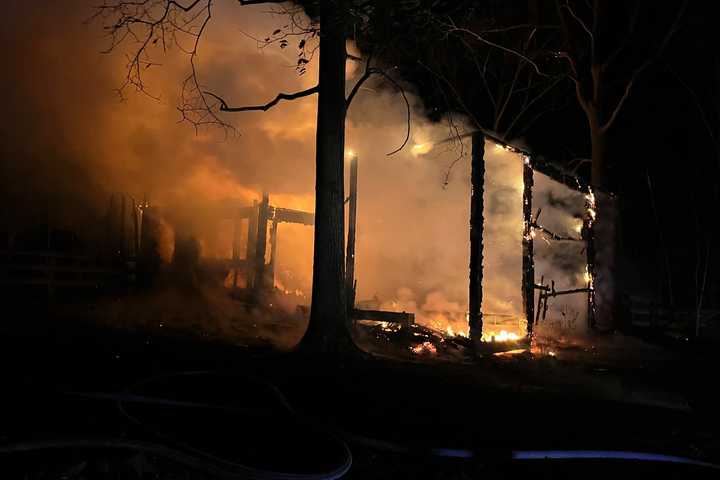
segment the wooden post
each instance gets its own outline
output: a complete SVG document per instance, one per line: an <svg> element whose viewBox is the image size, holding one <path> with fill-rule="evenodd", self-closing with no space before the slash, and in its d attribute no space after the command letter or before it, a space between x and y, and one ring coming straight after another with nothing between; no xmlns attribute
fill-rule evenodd
<svg viewBox="0 0 720 480"><path fill-rule="evenodd" d="M534 316L534 292L535 288L534 269L534 248L532 234L532 190L534 181L531 160L530 156L523 156L523 213L524 221L523 244L522 288L526 322L526 329L528 337L532 337Z"/></svg>
<svg viewBox="0 0 720 480"><path fill-rule="evenodd" d="M350 166L349 189L349 213L348 234L346 252L346 299L348 311L348 318L351 319L354 306L355 294L355 280L354 276L355 256L356 227L357 215L357 187L358 159L357 155L352 155Z"/></svg>
<svg viewBox="0 0 720 480"><path fill-rule="evenodd" d="M126 214L126 201L125 194L120 194L120 230L119 237L120 235L119 244L120 246L119 253L122 259L125 260L127 251L126 236L125 220Z"/></svg>
<svg viewBox="0 0 720 480"><path fill-rule="evenodd" d="M232 252L232 270L231 274L232 280L232 289L235 289L237 286L238 262L239 258L239 237L240 219L236 214L232 219L233 223L233 229Z"/></svg>
<svg viewBox="0 0 720 480"><path fill-rule="evenodd" d="M278 252L277 241L278 223L274 218L272 221L270 235L271 251L271 255L268 274L267 273L269 288L274 288L275 268L277 260Z"/></svg>
<svg viewBox="0 0 720 480"><path fill-rule="evenodd" d="M248 219L247 243L246 248L246 259L249 264L255 257L255 252L257 236L258 204L257 200L253 200L253 209ZM248 286L252 283L253 279L248 277Z"/></svg>
<svg viewBox="0 0 720 480"><path fill-rule="evenodd" d="M472 188L471 196L470 232L469 318L469 328L470 338L477 342L481 340L483 323L482 312L483 243L484 177L485 170L484 157L484 134L476 131L472 136L471 171L471 184Z"/></svg>
<svg viewBox="0 0 720 480"><path fill-rule="evenodd" d="M132 243L133 253L133 258L137 259L139 252L140 233L139 226L139 217L138 219L139 211L139 207L133 197L132 202L132 207L133 229L133 239Z"/></svg>
<svg viewBox="0 0 720 480"><path fill-rule="evenodd" d="M256 294L260 293L266 286L265 270L265 261L267 234L267 228L269 209L269 193L263 192L262 201L258 207L257 234L257 239L255 249L255 262L254 269L255 273L253 286Z"/></svg>

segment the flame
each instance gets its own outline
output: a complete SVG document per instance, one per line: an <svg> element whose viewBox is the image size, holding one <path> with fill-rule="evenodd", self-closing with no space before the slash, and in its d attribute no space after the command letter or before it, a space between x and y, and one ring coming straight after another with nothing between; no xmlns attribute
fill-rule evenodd
<svg viewBox="0 0 720 480"><path fill-rule="evenodd" d="M461 331L455 332L452 326L448 325L447 329L446 327L446 332L447 336L452 337L458 336L468 338L469 334L465 331Z"/></svg>
<svg viewBox="0 0 720 480"><path fill-rule="evenodd" d="M579 220L574 227L574 229L578 234L582 233L583 224L583 220Z"/></svg>
<svg viewBox="0 0 720 480"><path fill-rule="evenodd" d="M505 330L501 330L498 332L490 331L482 333L481 341L486 342L499 342L516 341L520 340L520 336L514 333Z"/></svg>
<svg viewBox="0 0 720 480"><path fill-rule="evenodd" d="M409 348L413 353L417 355L422 354L426 352L433 355L437 353L437 349L430 341L426 341L422 343L411 347Z"/></svg>
<svg viewBox="0 0 720 480"><path fill-rule="evenodd" d="M433 148L433 144L430 142L426 142L424 143L416 144L412 146L411 152L413 156L416 156L425 154L430 152Z"/></svg>
<svg viewBox="0 0 720 480"><path fill-rule="evenodd" d="M589 288L593 288L593 277L589 270L589 269L588 265L585 265L584 279Z"/></svg>

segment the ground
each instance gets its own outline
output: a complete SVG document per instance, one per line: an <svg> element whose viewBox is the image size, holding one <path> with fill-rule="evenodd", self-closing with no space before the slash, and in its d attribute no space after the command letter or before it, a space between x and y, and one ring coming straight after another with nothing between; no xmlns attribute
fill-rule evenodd
<svg viewBox="0 0 720 480"><path fill-rule="evenodd" d="M54 319L47 310L13 312L3 326L1 349L4 391L0 436L4 444L42 439L110 437L163 444L169 437L224 458L260 466L311 471L335 466L343 453L328 432L345 439L353 455L353 466L345 478L513 478L547 470L554 477L612 473L613 464L544 463L528 466L505 462L511 450L574 449L618 449L662 452L719 462L717 398L706 380L713 357L711 347L681 345L659 347L618 335L536 345L530 352L478 357L461 353L459 347L443 346L438 355L413 353L405 346L388 345L376 338L372 358L331 360L271 347L263 337L283 330L290 319L263 317L264 325L240 324L232 340L218 334L192 335L171 325L148 329L89 322L89 317ZM187 477L174 476L191 468L149 453L76 450L72 454L42 451L9 456L7 466L17 472L55 468L55 473L77 472L76 478L92 478L90 471L130 468L136 473L154 472L155 478L207 478L196 472ZM120 414L113 395L130 394L233 407L229 411L128 402L121 404L138 422ZM162 377L170 372L219 371L204 377ZM364 328L357 336L363 345L371 345L376 330ZM137 381L160 374L154 383L137 386ZM447 458L448 451L453 455L473 453L473 458ZM646 467L633 464L623 470ZM284 397L294 413L288 413Z"/></svg>

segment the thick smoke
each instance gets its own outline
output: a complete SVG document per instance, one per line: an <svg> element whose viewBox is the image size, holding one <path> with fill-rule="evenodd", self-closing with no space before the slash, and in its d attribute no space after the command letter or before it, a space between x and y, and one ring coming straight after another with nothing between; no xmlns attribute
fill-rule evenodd
<svg viewBox="0 0 720 480"><path fill-rule="evenodd" d="M25 223L47 221L81 231L102 221L111 192L124 192L138 199L146 198L161 211L166 225L182 237L195 237L205 258L230 257L232 226L226 214L237 206L249 205L268 190L272 205L311 211L314 207L314 153L316 97L282 103L267 112L246 112L227 117L240 134L226 138L220 130L194 128L178 121L178 96L189 58L173 46L146 75L147 88L159 101L131 91L122 102L114 90L123 82L126 49L103 55L102 25L82 23L92 12L93 2L78 0L34 8L17 3L12 6L14 22L3 25L3 44L11 45L1 86L15 95L7 99L2 123L3 223L19 229ZM358 300L386 309L415 311L420 321L436 328L467 332L466 317L469 250L470 142L444 141L458 133L445 122L432 123L424 119L422 104L407 86L411 109L410 141L402 151L388 157L404 140L407 121L403 98L387 83L369 82L358 93L348 113L347 144L359 156L359 191L357 256ZM282 17L268 14L265 7L241 7L231 2L219 4L200 47L199 69L203 83L236 105L265 103L278 93L307 89L317 81L316 60L302 77L293 68L296 51L271 47L260 49L251 37L263 38L287 21ZM490 323L499 322L498 327L518 332L521 315L522 159L487 143L484 311ZM288 291L308 293L311 286L312 228L282 223L279 228L278 284ZM348 89L361 73L354 62L348 64ZM574 265L554 276L560 287L563 272L571 285ZM552 215L548 207L542 217L549 228ZM539 260L538 271L551 269ZM452 119L462 132L462 118Z"/></svg>
<svg viewBox="0 0 720 480"><path fill-rule="evenodd" d="M585 213L585 195L562 184L536 171L534 178L533 200L534 214L540 211L539 224L556 234L564 237L581 238L582 217ZM585 242L565 241L552 240L542 233L537 233L534 242L535 273L537 284L542 280L547 286L554 282L557 291L583 288L587 287ZM585 331L587 323L587 293L577 293L549 299L546 319L541 322L539 331L558 332L570 335Z"/></svg>

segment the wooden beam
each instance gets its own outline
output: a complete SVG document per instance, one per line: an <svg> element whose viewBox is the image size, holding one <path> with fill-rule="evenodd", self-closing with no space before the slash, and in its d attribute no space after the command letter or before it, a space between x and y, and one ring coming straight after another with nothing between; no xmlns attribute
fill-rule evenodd
<svg viewBox="0 0 720 480"><path fill-rule="evenodd" d="M352 309L351 315L353 320L367 320L385 322L407 324L405 325L414 324L415 316L413 313L403 312L395 312L375 310Z"/></svg>
<svg viewBox="0 0 720 480"><path fill-rule="evenodd" d="M314 225L314 214L302 211L278 207L274 207L274 218L277 223L290 223L301 224L310 226Z"/></svg>

